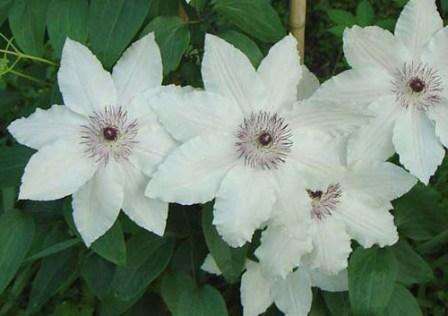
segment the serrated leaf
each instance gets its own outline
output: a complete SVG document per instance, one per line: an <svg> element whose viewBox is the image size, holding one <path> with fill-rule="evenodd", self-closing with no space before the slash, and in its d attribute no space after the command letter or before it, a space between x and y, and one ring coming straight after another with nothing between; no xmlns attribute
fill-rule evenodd
<svg viewBox="0 0 448 316"><path fill-rule="evenodd" d="M341 26L349 27L354 25L357 22L355 16L351 13L347 11L338 9L332 9L327 11L327 13L331 21Z"/></svg>
<svg viewBox="0 0 448 316"><path fill-rule="evenodd" d="M111 228L101 237L92 244L92 250L98 254L105 259L117 265L121 265L122 266L126 264L126 246L124 238L124 234L122 230L121 225L118 219Z"/></svg>
<svg viewBox="0 0 448 316"><path fill-rule="evenodd" d="M47 20L47 24L50 42L57 56L61 55L62 48L67 37L79 42L86 43L87 38L88 0L52 0L48 9Z"/></svg>
<svg viewBox="0 0 448 316"><path fill-rule="evenodd" d="M36 56L42 56L44 51L44 43L46 24L46 17L48 6L51 0L15 0L10 12L9 17L10 27L13 35L18 45L25 53Z"/></svg>
<svg viewBox="0 0 448 316"><path fill-rule="evenodd" d="M88 31L91 49L103 63L106 68L110 68L117 60L123 51L129 44L136 34L142 25L149 10L149 3L145 0L92 0L90 4L89 14Z"/></svg>
<svg viewBox="0 0 448 316"><path fill-rule="evenodd" d="M356 14L356 19L359 25L362 26L367 26L372 24L375 18L375 14L374 10L372 6L368 0L363 0L358 4Z"/></svg>
<svg viewBox="0 0 448 316"><path fill-rule="evenodd" d="M0 294L2 293L17 272L26 256L32 244L35 228L33 218L28 214L21 211L14 210L10 210L0 215Z"/></svg>
<svg viewBox="0 0 448 316"><path fill-rule="evenodd" d="M244 32L254 37L263 42L269 43L273 43L278 41L286 35L285 30L276 11L274 10L269 2L265 0L216 0L214 3L214 10L240 29Z"/></svg>
<svg viewBox="0 0 448 316"><path fill-rule="evenodd" d="M19 185L25 167L27 163L31 156L35 151L24 146L16 145L18 146L7 147L5 146L1 148L0 153L0 188L11 187Z"/></svg>
<svg viewBox="0 0 448 316"><path fill-rule="evenodd" d="M398 272L398 266L395 258L391 250L387 248L372 248L368 249L358 248L353 253L351 257L348 270L349 284L349 295L350 301L354 315L378 315L385 311L391 299L393 293Z"/></svg>
<svg viewBox="0 0 448 316"><path fill-rule="evenodd" d="M404 286L397 284L394 289L391 299L387 308L383 316L402 316L404 315L409 316L421 316L423 315L418 303L414 296Z"/></svg>
<svg viewBox="0 0 448 316"><path fill-rule="evenodd" d="M249 58L251 62L254 67L258 67L258 66L263 58L263 54L262 53L255 42L245 35L236 31L229 30L222 33L218 34L218 36L230 43L240 50Z"/></svg>

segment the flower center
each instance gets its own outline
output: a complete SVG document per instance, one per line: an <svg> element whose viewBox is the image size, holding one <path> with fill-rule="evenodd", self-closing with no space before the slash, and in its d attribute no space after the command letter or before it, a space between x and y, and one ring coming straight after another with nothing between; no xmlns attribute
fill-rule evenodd
<svg viewBox="0 0 448 316"><path fill-rule="evenodd" d="M136 137L138 133L138 128L137 121L129 119L126 111L119 107L106 107L102 112L94 112L89 118L89 122L85 125L81 126L81 142L85 147L85 152L97 161L108 163L109 159L113 158L117 161L126 160L132 152L134 147L137 142Z"/></svg>
<svg viewBox="0 0 448 316"><path fill-rule="evenodd" d="M325 192L320 190L317 191L307 190L307 192L311 200L311 217L314 219L321 220L328 216L330 216L335 210L340 201L342 194L341 186L338 184L333 184L328 186L327 190Z"/></svg>
<svg viewBox="0 0 448 316"><path fill-rule="evenodd" d="M442 79L437 71L426 64L422 63L405 63L403 67L397 71L393 80L393 88L392 90L396 97L396 101L405 108L412 106L416 107L421 110L425 110L432 106L437 105L441 100L441 95L443 90L442 85Z"/></svg>
<svg viewBox="0 0 448 316"><path fill-rule="evenodd" d="M237 140L235 144L238 154L244 159L246 164L254 168L267 169L273 169L278 167L281 163L285 162L293 144L291 138L291 132L287 124L283 118L279 117L276 113L273 114L263 111L256 113L252 113L244 119L243 123L239 127L237 134L236 133Z"/></svg>

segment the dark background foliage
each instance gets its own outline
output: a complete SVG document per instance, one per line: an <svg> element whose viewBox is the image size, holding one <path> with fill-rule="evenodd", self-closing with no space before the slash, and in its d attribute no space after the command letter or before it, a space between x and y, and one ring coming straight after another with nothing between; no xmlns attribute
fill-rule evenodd
<svg viewBox="0 0 448 316"><path fill-rule="evenodd" d="M0 31L6 37L2 40L0 61L0 315L50 315L61 316L118 315L242 315L239 297L239 280L246 256L251 257L259 236L255 236L253 244L239 249L231 249L220 239L212 224L211 204L190 207L171 205L165 238L160 238L139 228L123 214L109 232L88 249L83 245L73 224L70 198L51 202L16 201L21 174L26 163L33 151L17 144L7 132L6 127L13 119L31 114L37 107L46 108L53 104L63 104L55 79L62 46L66 35L88 45L109 70L129 44L148 32L154 31L163 56L165 82L201 87L200 65L205 32L217 34L242 50L256 67L271 45L286 35L288 27L288 0L194 0L188 5L182 0L0 0ZM429 186L418 185L407 195L396 202L394 214L400 234L400 242L392 247L362 250L354 243L349 269L349 293L329 293L315 289L311 315L448 315L448 162L444 162ZM306 52L305 64L323 81L347 68L343 55L341 35L345 27L353 25L379 25L391 31L405 0L374 0L314 0L308 2ZM223 277L212 276L199 269L208 251L212 253L223 273ZM438 2L443 17L448 15L448 0ZM265 315L282 315L275 308L271 307ZM13 37L13 46L7 43Z"/></svg>

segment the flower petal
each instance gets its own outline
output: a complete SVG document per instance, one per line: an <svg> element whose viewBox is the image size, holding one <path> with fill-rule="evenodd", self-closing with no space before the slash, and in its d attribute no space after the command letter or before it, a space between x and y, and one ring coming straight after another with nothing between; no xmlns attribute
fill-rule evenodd
<svg viewBox="0 0 448 316"><path fill-rule="evenodd" d="M394 37L394 35L388 31L376 26L371 26L363 28L356 25L351 28L344 31L344 53L348 62L353 68L364 67L378 67L386 70L393 75L399 67L408 59L408 53L404 45Z"/></svg>
<svg viewBox="0 0 448 316"><path fill-rule="evenodd" d="M79 43L67 38L63 49L60 68L58 74L58 82L65 104L72 110L81 114L89 115L96 110L102 110L107 106L115 106L117 101L114 83L110 74L104 70L101 64L88 48Z"/></svg>
<svg viewBox="0 0 448 316"><path fill-rule="evenodd" d="M270 216L276 199L274 189L274 185L270 177L270 173L264 170L256 170L246 166L241 163L236 165L224 178L215 199L213 224L215 224L219 233L227 243L233 247L240 247L246 242L250 241L255 230L259 228Z"/></svg>
<svg viewBox="0 0 448 316"><path fill-rule="evenodd" d="M299 268L294 272L288 275L288 277L284 280L278 280L274 285L272 289L276 306L287 316L306 316L310 312L312 301L311 280L308 273Z"/></svg>
<svg viewBox="0 0 448 316"><path fill-rule="evenodd" d="M377 243L381 248L387 245L393 245L398 239L397 229L396 228L393 217L388 210L389 204L381 207L373 206L365 201L361 201L360 197L356 196L350 196L350 194L346 192L345 197L341 202L341 204L334 216L344 222L350 235L358 241L363 247L368 248Z"/></svg>
<svg viewBox="0 0 448 316"><path fill-rule="evenodd" d="M438 166L442 163L445 153L444 149L435 135L435 129L434 124L430 121L425 112L420 110L415 107L409 107L405 113L398 118L395 125L393 139L393 143L400 157L400 162L414 175L423 183L428 184L430 178L435 172Z"/></svg>
<svg viewBox="0 0 448 316"><path fill-rule="evenodd" d="M262 314L273 302L273 298L271 294L271 281L264 276L260 264L256 263L257 262L248 261L246 265L246 272L242 275L240 291L241 293L241 301L243 308L244 316L256 316Z"/></svg>
<svg viewBox="0 0 448 316"><path fill-rule="evenodd" d="M148 182L148 178L145 177L142 172L130 165L126 165L124 169L125 184L124 188L125 196L124 194L123 211L138 225L160 236L163 236L165 229L168 212L168 203L146 197L145 194L145 188Z"/></svg>
<svg viewBox="0 0 448 316"><path fill-rule="evenodd" d="M197 203L204 203L214 198L225 175L232 167L238 158L234 149L233 138L228 135L210 135L202 137L196 137L174 150L160 166L152 178L147 188L146 193L149 197L155 198L159 198L165 201L189 205Z"/></svg>
<svg viewBox="0 0 448 316"><path fill-rule="evenodd" d="M312 96L317 89L319 88L320 84L319 80L304 64L302 67L302 77L297 88L297 100L304 100Z"/></svg>
<svg viewBox="0 0 448 316"><path fill-rule="evenodd" d="M267 55L261 63L258 69L258 73L268 89L267 110L275 113L280 108L290 108L297 99L297 87L302 76L302 68L300 65L300 58L297 49L297 42L293 35L288 35L272 47Z"/></svg>
<svg viewBox="0 0 448 316"><path fill-rule="evenodd" d="M311 282L313 287L317 287L325 291L333 292L348 291L348 275L347 270L343 270L335 275L331 275L324 273L319 270L314 269L310 269L309 272L311 278Z"/></svg>
<svg viewBox="0 0 448 316"><path fill-rule="evenodd" d="M445 27L432 36L431 40L429 41L428 45L426 45L422 54L422 60L432 66L440 72L444 73L445 77L447 76L448 68L448 61L446 57L446 53L448 50L448 27Z"/></svg>
<svg viewBox="0 0 448 316"><path fill-rule="evenodd" d="M67 139L64 138L45 146L32 156L25 169L20 190L19 199L41 200L43 201L59 199L71 194L75 192L91 178L97 169L96 163L83 152L83 148L79 145L79 140L71 138Z"/></svg>
<svg viewBox="0 0 448 316"><path fill-rule="evenodd" d="M437 10L435 0L410 0L404 8L397 22L395 30L395 36L402 41L412 54L414 58L419 58L424 47L436 32L443 28L443 22Z"/></svg>
<svg viewBox="0 0 448 316"><path fill-rule="evenodd" d="M330 215L320 220L318 219L314 219L314 223L310 228L310 232L314 249L306 258L307 261L312 269L319 269L323 272L329 274L335 274L348 267L348 257L351 252L351 244L350 237L347 233L344 223Z"/></svg>
<svg viewBox="0 0 448 316"><path fill-rule="evenodd" d="M177 140L186 141L196 136L200 135L233 130L239 124L243 121L243 116L241 110L229 99L221 96L215 93L206 92L197 90L193 91L187 88L173 86L164 87L157 93L148 96L148 101L152 106L162 124Z"/></svg>
<svg viewBox="0 0 448 316"><path fill-rule="evenodd" d="M396 120L403 112L401 106L397 105L393 96L386 96L379 99L370 106L368 107L375 116L371 119L369 123L363 126L358 130L352 134L348 142L348 162L351 163L357 161L383 161L388 159L396 152L392 142L393 130Z"/></svg>
<svg viewBox="0 0 448 316"><path fill-rule="evenodd" d="M79 127L85 123L85 119L83 117L72 111L68 107L57 105L53 105L50 109L46 110L38 109L32 114L26 118L17 119L8 126L8 130L18 142L34 149L39 149L56 141L57 139L69 137L74 135L79 131Z"/></svg>
<svg viewBox="0 0 448 316"><path fill-rule="evenodd" d="M430 119L434 122L435 126L435 132L437 136L445 147L448 147L448 99L443 99L443 101L436 105L429 108L427 112Z"/></svg>
<svg viewBox="0 0 448 316"><path fill-rule="evenodd" d="M99 168L93 178L80 188L73 196L73 217L76 227L87 247L89 247L96 240L107 232L113 225L117 218L123 202L123 173L121 167L111 159L108 164Z"/></svg>
<svg viewBox="0 0 448 316"><path fill-rule="evenodd" d="M132 44L124 53L113 69L112 76L117 89L118 100L118 104L122 105L127 105L134 96L149 89L157 87L161 85L163 78L163 73L161 56L159 48L155 41L154 33L151 33Z"/></svg>
<svg viewBox="0 0 448 316"><path fill-rule="evenodd" d="M258 109L262 106L259 102L267 99L265 88L261 79L247 57L239 50L232 45L214 35L207 34L205 40L205 51L202 64L202 73L205 89L209 92L216 93L231 99L233 103L238 104L246 115L253 111Z"/></svg>

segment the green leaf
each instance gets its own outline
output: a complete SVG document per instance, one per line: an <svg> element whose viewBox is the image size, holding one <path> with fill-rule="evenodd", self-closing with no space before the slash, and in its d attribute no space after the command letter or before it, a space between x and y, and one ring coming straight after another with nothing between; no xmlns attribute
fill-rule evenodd
<svg viewBox="0 0 448 316"><path fill-rule="evenodd" d="M25 166L30 158L34 151L26 147L18 145L18 146L7 147L5 146L1 148L0 153L0 188L10 187L19 185Z"/></svg>
<svg viewBox="0 0 448 316"><path fill-rule="evenodd" d="M15 275L26 256L32 244L35 228L33 219L30 215L20 211L14 210L10 210L0 215L0 294L1 294Z"/></svg>
<svg viewBox="0 0 448 316"><path fill-rule="evenodd" d="M342 37L344 32L347 27L346 26L338 25L337 26L331 27L328 31L334 35L338 37Z"/></svg>
<svg viewBox="0 0 448 316"><path fill-rule="evenodd" d="M149 16L150 20L158 16L176 16L178 15L179 7L179 1L181 0L152 0L150 1L150 5Z"/></svg>
<svg viewBox="0 0 448 316"><path fill-rule="evenodd" d="M209 285L205 285L204 287L190 291L183 291L180 296L177 307L176 314L173 313L173 316L207 316L211 315L216 316L227 316L228 314L225 302L219 291Z"/></svg>
<svg viewBox="0 0 448 316"><path fill-rule="evenodd" d="M327 13L331 21L341 26L349 27L354 25L357 22L355 16L351 13L347 11L338 9L332 9L327 11Z"/></svg>
<svg viewBox="0 0 448 316"><path fill-rule="evenodd" d="M81 240L77 238L73 238L73 239L68 240L57 243L29 257L24 261L26 262L30 262L55 254L70 248L82 242L81 241Z"/></svg>
<svg viewBox="0 0 448 316"><path fill-rule="evenodd" d="M13 4L13 0L0 0L0 26L2 26L7 17L8 17L10 9L11 8Z"/></svg>
<svg viewBox="0 0 448 316"><path fill-rule="evenodd" d="M44 43L46 23L46 18L47 10L50 0L15 0L13 7L11 9L9 17L10 27L13 35L19 46L25 53L37 56L42 56L44 51Z"/></svg>
<svg viewBox="0 0 448 316"><path fill-rule="evenodd" d="M52 0L49 6L47 16L47 23L50 42L55 51L56 55L60 56L65 39L68 37L78 42L85 43L87 39L88 0Z"/></svg>
<svg viewBox="0 0 448 316"><path fill-rule="evenodd" d="M263 54L262 53L255 42L245 35L233 30L229 30L217 35L233 45L244 53L250 60L254 67L258 67L258 66L263 58Z"/></svg>
<svg viewBox="0 0 448 316"><path fill-rule="evenodd" d="M286 35L285 30L277 13L267 0L215 0L214 11L220 14L244 32L258 39L263 42L272 43L278 41Z"/></svg>
<svg viewBox="0 0 448 316"><path fill-rule="evenodd" d="M73 282L77 274L77 253L71 249L66 250L66 251L47 257L42 260L41 266L33 282L28 307L28 312L33 313L37 311L53 296L60 290Z"/></svg>
<svg viewBox="0 0 448 316"><path fill-rule="evenodd" d="M368 0L362 0L357 7L356 16L357 21L360 26L367 26L372 24L375 18L375 14L374 10L372 6Z"/></svg>
<svg viewBox="0 0 448 316"><path fill-rule="evenodd" d="M157 17L146 26L141 35L145 35L151 32L155 32L155 38L160 48L162 57L164 71L165 75L174 70L176 70L180 63L183 55L188 47L190 42L190 32L187 25L178 17Z"/></svg>
<svg viewBox="0 0 448 316"><path fill-rule="evenodd" d="M391 250L387 248L372 248L368 249L358 248L353 252L348 269L349 285L349 296L352 310L355 315L379 315L386 309L393 293L398 271L398 267L397 262Z"/></svg>
<svg viewBox="0 0 448 316"><path fill-rule="evenodd" d="M94 315L94 312L93 307L81 306L78 304L73 303L69 302L63 302L56 307L52 316L90 316Z"/></svg>
<svg viewBox="0 0 448 316"><path fill-rule="evenodd" d="M122 266L126 264L126 246L123 233L120 222L118 219L109 231L93 243L91 249L105 259L117 265L121 265Z"/></svg>
<svg viewBox="0 0 448 316"><path fill-rule="evenodd" d="M398 267L398 272L397 281L405 285L410 285L418 283L424 283L429 281L433 279L433 273L431 268L423 259L420 255L416 253L410 245L404 240L400 240L397 244L390 248L397 259Z"/></svg>
<svg viewBox="0 0 448 316"><path fill-rule="evenodd" d="M350 303L349 298L347 292L331 292L323 291L321 292L327 307L333 316L350 316Z"/></svg>
<svg viewBox="0 0 448 316"><path fill-rule="evenodd" d="M162 297L169 309L173 316L179 315L180 309L180 299L183 292L188 292L190 293L196 290L196 285L193 279L188 275L184 273L169 273L163 276L161 287L161 293Z"/></svg>
<svg viewBox="0 0 448 316"><path fill-rule="evenodd" d="M92 0L90 6L89 14L88 31L91 46L92 50L103 63L106 68L110 68L115 62L137 33L144 21L149 9L149 4L147 0Z"/></svg>
<svg viewBox="0 0 448 316"><path fill-rule="evenodd" d="M395 19L389 18L385 18L387 19L382 19L377 21L376 25L384 29L386 29L392 32L393 32L395 27L396 21Z"/></svg>
<svg viewBox="0 0 448 316"><path fill-rule="evenodd" d="M446 13L447 11L448 13L448 0L441 0L440 3L441 3L441 7L442 11Z"/></svg>
<svg viewBox="0 0 448 316"><path fill-rule="evenodd" d="M105 298L108 294L110 290L115 271L115 266L109 262L103 259L99 256L93 253L85 258L81 266L81 275L88 287L92 292L96 296L101 299Z"/></svg>
<svg viewBox="0 0 448 316"><path fill-rule="evenodd" d="M202 211L202 223L203 231L206 241L208 247L212 256L215 260L220 270L222 271L223 275L229 283L234 283L238 281L244 267L248 247L246 246L238 248L229 247L226 242L222 240L213 224L213 204L208 202Z"/></svg>
<svg viewBox="0 0 448 316"><path fill-rule="evenodd" d="M422 316L422 312L417 301L413 295L404 286L397 284L395 288L388 306L383 316L404 316L402 315L411 316Z"/></svg>

